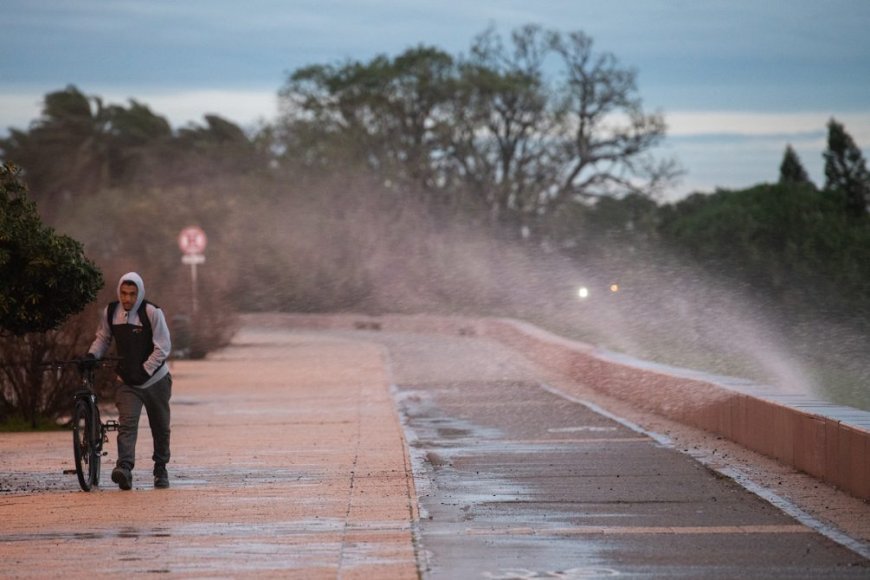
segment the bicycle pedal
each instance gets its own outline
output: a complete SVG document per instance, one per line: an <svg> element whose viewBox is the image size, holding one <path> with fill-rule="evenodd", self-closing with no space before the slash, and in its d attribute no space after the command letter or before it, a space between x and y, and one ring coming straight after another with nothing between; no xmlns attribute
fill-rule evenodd
<svg viewBox="0 0 870 580"><path fill-rule="evenodd" d="M119 427L118 421L114 420L107 420L104 424L105 430L108 431L117 431Z"/></svg>

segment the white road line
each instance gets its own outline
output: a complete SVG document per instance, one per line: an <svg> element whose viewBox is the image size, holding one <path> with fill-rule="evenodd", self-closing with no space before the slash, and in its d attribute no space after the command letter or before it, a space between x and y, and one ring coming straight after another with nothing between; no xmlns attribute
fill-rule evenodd
<svg viewBox="0 0 870 580"><path fill-rule="evenodd" d="M760 497L809 528L865 558L870 560L870 545L847 535L835 527L825 524L768 488L752 480L748 474L734 467L724 467L711 461L705 454L686 453L708 468L734 481L742 487ZM661 445L682 452L668 437L645 429L630 421L615 415L590 402L573 396L545 383L539 383L542 389L552 394L579 404L595 412L613 420L634 431L645 435L655 440Z"/></svg>

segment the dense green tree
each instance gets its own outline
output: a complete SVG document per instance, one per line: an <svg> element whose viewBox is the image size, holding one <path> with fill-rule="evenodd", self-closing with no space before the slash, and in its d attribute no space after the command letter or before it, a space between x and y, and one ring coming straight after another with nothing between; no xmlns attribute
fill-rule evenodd
<svg viewBox="0 0 870 580"><path fill-rule="evenodd" d="M88 340L93 338L93 307L87 320L80 314L93 300L102 284L102 274L83 254L81 244L66 236L61 236L41 223L34 203L28 199L15 167L0 164L0 354L0 422L37 428L44 424L56 426L56 418L69 410L71 388L75 388L76 379L65 372L62 377L47 373L41 364L49 360L71 358L82 353Z"/></svg>
<svg viewBox="0 0 870 580"><path fill-rule="evenodd" d="M167 162L166 153L173 136L171 126L166 118L155 113L146 105L131 99L128 107L113 105L106 107L105 116L107 120L106 132L109 151L109 177L107 185L117 187L148 180L147 174L152 173L156 167Z"/></svg>
<svg viewBox="0 0 870 580"><path fill-rule="evenodd" d="M432 163L439 146L435 137L443 117L441 108L448 95L453 69L453 58L437 48L421 46L406 51L393 59L383 56L374 57L369 63L349 62L339 65L313 65L294 71L280 94L284 116L284 144L287 148L285 158L309 166L325 168L335 165L363 167L376 172L386 178L430 190L436 188L437 164Z"/></svg>
<svg viewBox="0 0 870 580"><path fill-rule="evenodd" d="M807 312L827 312L863 325L870 324L870 304L866 290L870 283L870 223L848 219L838 199L817 190L809 184L762 185L739 191L719 191L711 195L698 195L662 208L660 233L663 239L675 250L711 272L751 286L757 292L762 292L785 308L799 308Z"/></svg>
<svg viewBox="0 0 870 580"><path fill-rule="evenodd" d="M71 85L64 90L46 94L41 116L25 131L12 129L8 138L0 140L0 157L23 168L31 193L46 220L53 223L59 214L69 209L68 204L107 188L115 188L133 185L156 186L218 178L229 173L240 174L267 166L266 158L238 126L216 115L205 115L205 127L193 124L174 133L166 118L152 112L147 105L131 100L128 106L104 104L101 98L87 96Z"/></svg>
<svg viewBox="0 0 870 580"><path fill-rule="evenodd" d="M217 115L204 115L205 125L190 124L178 130L170 146L161 148L164 163L157 173L162 177L162 184L195 183L203 180L218 179L228 176L241 176L267 166L268 160L239 126L232 122ZM171 159L164 159L167 153L171 155Z"/></svg>
<svg viewBox="0 0 870 580"><path fill-rule="evenodd" d="M107 125L107 112L99 98L89 98L72 85L63 90L45 95L41 117L33 122L28 131L12 130L8 138L0 140L0 157L23 168L34 199L38 202L44 211L52 208L57 202L107 185L109 174L109 155Z"/></svg>
<svg viewBox="0 0 870 580"><path fill-rule="evenodd" d="M870 200L870 173L867 168L866 162L861 151L843 125L832 118L828 124L828 135L827 148L823 155L825 160L826 190L838 193L844 197L846 210L851 215L860 217L866 215L868 204Z"/></svg>
<svg viewBox="0 0 870 580"><path fill-rule="evenodd" d="M14 167L5 164L0 167L0 330L19 335L34 332L42 332L59 327L68 317L80 311L94 299L103 282L101 273L92 262L85 257L80 243L67 236L60 235L42 224L34 203L28 199Z"/></svg>
<svg viewBox="0 0 870 580"><path fill-rule="evenodd" d="M779 183L790 183L795 184L808 183L812 183L797 154L791 146L787 145L782 162L780 166L780 174Z"/></svg>
<svg viewBox="0 0 870 580"><path fill-rule="evenodd" d="M654 200L640 194L634 193L621 198L605 197L599 198L589 212L588 223L594 235L599 236L605 236L615 241L631 241L639 243L655 241L658 221L658 207Z"/></svg>

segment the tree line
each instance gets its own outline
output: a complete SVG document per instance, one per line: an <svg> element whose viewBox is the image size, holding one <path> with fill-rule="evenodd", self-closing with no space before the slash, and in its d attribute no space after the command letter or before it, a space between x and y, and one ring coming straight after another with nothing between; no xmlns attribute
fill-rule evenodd
<svg viewBox="0 0 870 580"><path fill-rule="evenodd" d="M200 354L224 341L229 329L220 325L226 312L259 310L469 313L522 316L570 333L563 304L546 297L585 271L630 280L656 293L637 273L685 262L763 299L782 320L831 318L865 335L870 327L870 221L867 211L870 182L862 153L842 124L831 118L825 155L825 184L813 185L794 150L786 146L778 183L692 196L675 203L658 204L656 195L681 175L676 161L655 156L667 128L662 114L644 111L633 69L622 66L613 54L595 50L592 39L580 32L566 34L526 25L505 37L490 28L474 39L467 54L451 55L435 47L415 46L394 57L307 66L291 72L279 93L280 115L275 122L248 132L218 115L206 115L204 122L173 130L166 119L143 103L109 104L72 86L45 96L42 113L27 129L13 129L0 142L0 159L23 168L15 177L6 169L4 187L8 200L32 199L43 221L82 243L87 255L103 272L139 270L163 293L166 311L184 315ZM189 283L173 242L178 231L192 222L205 227L210 239L199 319L190 322ZM24 245L6 217L0 248L0 281L19 279ZM45 327L12 327L3 321L4 350ZM63 279L102 284L96 274L80 268ZM642 312L629 291L612 308ZM0 306L17 292L6 285ZM66 314L49 317L59 327Z"/></svg>

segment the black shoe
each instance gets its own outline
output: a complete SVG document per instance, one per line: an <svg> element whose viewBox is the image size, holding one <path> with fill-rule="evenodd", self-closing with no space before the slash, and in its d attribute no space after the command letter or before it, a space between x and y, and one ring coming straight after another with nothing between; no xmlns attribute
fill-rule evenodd
<svg viewBox="0 0 870 580"><path fill-rule="evenodd" d="M168 473L165 466L161 465L157 465L154 469L154 487L158 489L164 489L169 488L169 482Z"/></svg>
<svg viewBox="0 0 870 580"><path fill-rule="evenodd" d="M117 466L113 469L111 477L112 481L118 484L119 488L123 490L130 490L132 487L132 475L131 470L124 466Z"/></svg>

